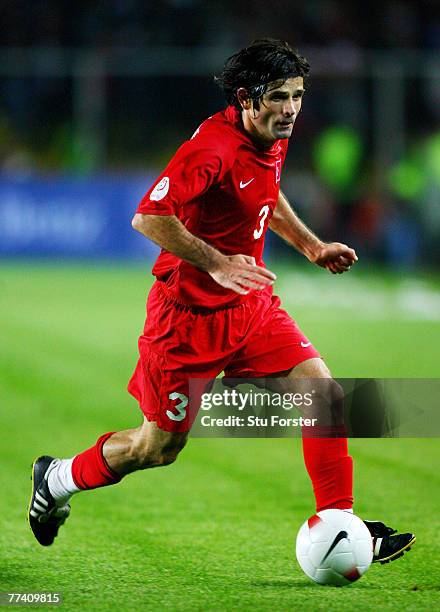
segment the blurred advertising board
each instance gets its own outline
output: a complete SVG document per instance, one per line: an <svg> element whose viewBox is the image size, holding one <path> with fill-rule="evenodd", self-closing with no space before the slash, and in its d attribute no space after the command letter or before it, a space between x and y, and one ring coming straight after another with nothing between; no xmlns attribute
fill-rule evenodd
<svg viewBox="0 0 440 612"><path fill-rule="evenodd" d="M0 175L0 257L17 257L58 259L102 258L106 259L133 258L155 258L159 249L150 241L145 239L132 229L131 220L140 199L155 179L155 175L128 175L100 174L86 177L58 176L16 176Z"/></svg>

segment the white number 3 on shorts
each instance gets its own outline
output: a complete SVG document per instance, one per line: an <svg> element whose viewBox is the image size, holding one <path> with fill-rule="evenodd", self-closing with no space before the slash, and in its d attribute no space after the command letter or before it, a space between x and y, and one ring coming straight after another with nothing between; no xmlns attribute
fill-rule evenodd
<svg viewBox="0 0 440 612"><path fill-rule="evenodd" d="M178 411L178 414L174 414L171 410L167 410L166 414L171 420L176 421L181 421L185 418L186 414L186 407L188 403L188 397L181 393L173 392L169 394L169 399L174 400L181 400L173 408Z"/></svg>

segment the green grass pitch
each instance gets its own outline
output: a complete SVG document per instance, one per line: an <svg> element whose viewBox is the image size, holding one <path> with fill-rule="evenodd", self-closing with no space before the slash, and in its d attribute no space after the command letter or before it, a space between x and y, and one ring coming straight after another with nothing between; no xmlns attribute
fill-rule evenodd
<svg viewBox="0 0 440 612"><path fill-rule="evenodd" d="M419 540L411 552L392 564L372 567L361 581L342 589L319 587L308 580L299 569L294 556L295 531L314 510L310 484L303 467L299 440L191 440L174 466L133 474L117 486L77 495L73 500L71 517L52 548L42 549L33 538L25 519L30 485L31 459L42 453L69 456L92 445L101 433L138 425L141 416L136 403L124 390L137 356L136 340L143 323L145 295L151 280L147 270L134 267L94 268L4 264L0 268L0 388L1 472L0 591L17 592L62 591L65 610L384 610L436 610L440 591L439 521L440 488L438 439L352 440L350 450L355 459L356 514L415 531ZM335 376L439 377L440 335L439 281L389 276L374 277L354 270L342 277L332 277L322 270L278 267L278 289L285 305L325 357Z"/></svg>

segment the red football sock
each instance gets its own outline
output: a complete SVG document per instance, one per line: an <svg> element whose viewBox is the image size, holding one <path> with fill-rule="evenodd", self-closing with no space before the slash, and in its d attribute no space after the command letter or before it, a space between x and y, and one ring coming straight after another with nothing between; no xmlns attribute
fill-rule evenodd
<svg viewBox="0 0 440 612"><path fill-rule="evenodd" d="M348 442L346 437L317 437L317 435L340 435L345 433L345 429L332 427L325 431L321 427L319 432L310 428L303 428L303 452L305 465L312 482L316 503L316 512L330 508L343 509L350 509L353 505L353 462L352 457L348 455Z"/></svg>
<svg viewBox="0 0 440 612"><path fill-rule="evenodd" d="M80 489L86 490L111 485L120 481L121 477L112 470L106 462L103 456L102 448L105 441L116 432L109 432L100 437L95 445L87 450L75 456L72 463L72 476L75 483Z"/></svg>

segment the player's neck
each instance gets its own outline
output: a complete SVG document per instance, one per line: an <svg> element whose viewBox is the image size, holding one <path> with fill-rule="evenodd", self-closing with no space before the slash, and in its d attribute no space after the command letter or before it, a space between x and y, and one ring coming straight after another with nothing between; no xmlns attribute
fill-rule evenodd
<svg viewBox="0 0 440 612"><path fill-rule="evenodd" d="M276 141L275 139L268 139L263 136L258 130L255 125L250 118L245 112L241 112L241 117L243 128L244 130L256 146L260 148L268 149L272 147Z"/></svg>

